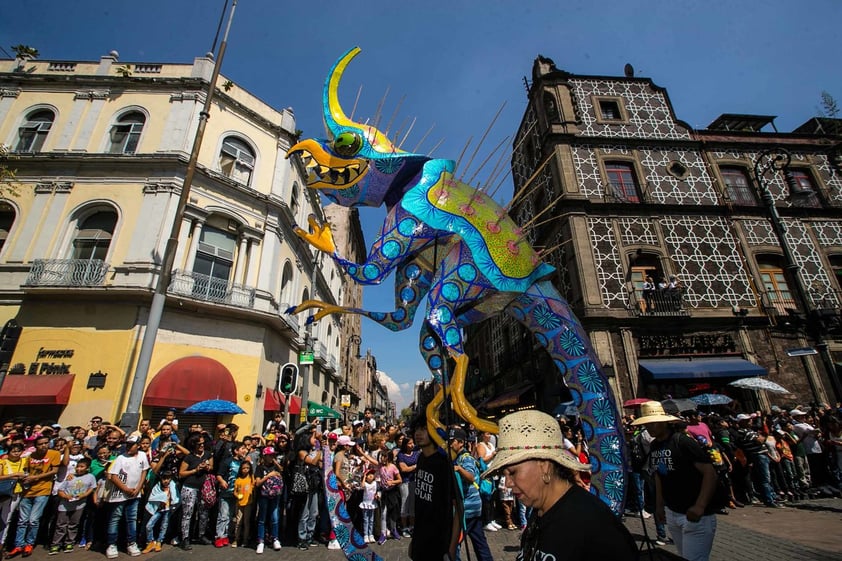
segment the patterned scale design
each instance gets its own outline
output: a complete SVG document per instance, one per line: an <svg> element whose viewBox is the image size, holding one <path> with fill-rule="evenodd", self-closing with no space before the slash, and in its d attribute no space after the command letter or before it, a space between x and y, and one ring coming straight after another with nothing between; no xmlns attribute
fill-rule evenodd
<svg viewBox="0 0 842 561"><path fill-rule="evenodd" d="M349 561L383 561L365 542L363 537L354 527L346 506L339 491L335 474L333 470L333 453L326 447L323 451L324 459L324 469L323 474L325 485L326 504L336 538Z"/></svg>
<svg viewBox="0 0 842 561"><path fill-rule="evenodd" d="M584 433L590 447L592 470L592 492L599 497L616 513L621 512L624 498L625 478L624 438L617 426L617 409L607 379L593 359L596 355L582 326L570 310L569 305L549 282L543 281L534 285L509 306L506 311L530 330L551 356L565 380L581 416Z"/></svg>
<svg viewBox="0 0 842 561"><path fill-rule="evenodd" d="M574 103L582 135L606 137L674 139L690 140L690 133L686 128L678 124L673 116L665 93L644 80L637 81L621 80L571 78L570 83L573 91ZM597 121L597 110L593 104L593 96L603 96L622 97L629 117L629 124L601 123Z"/></svg>

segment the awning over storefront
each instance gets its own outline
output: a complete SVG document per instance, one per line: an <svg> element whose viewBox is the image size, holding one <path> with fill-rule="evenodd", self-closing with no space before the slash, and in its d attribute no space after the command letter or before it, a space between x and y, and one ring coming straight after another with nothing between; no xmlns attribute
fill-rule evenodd
<svg viewBox="0 0 842 561"><path fill-rule="evenodd" d="M708 359L677 359L639 360L640 372L652 379L657 380L702 379L711 378L738 378L760 376L764 376L768 373L766 369L747 360L738 358L712 358Z"/></svg>
<svg viewBox="0 0 842 561"><path fill-rule="evenodd" d="M308 400L308 406L307 413L308 417L317 417L338 419L342 419L342 414L326 406Z"/></svg>
<svg viewBox="0 0 842 561"><path fill-rule="evenodd" d="M276 390L267 390L264 395L264 411L283 411L286 400L285 394ZM290 399L290 415L296 415L300 413L301 405L301 398L296 395L292 395Z"/></svg>
<svg viewBox="0 0 842 561"><path fill-rule="evenodd" d="M7 375L0 390L0 405L66 405L69 400L75 375L69 374L67 375Z"/></svg>
<svg viewBox="0 0 842 561"><path fill-rule="evenodd" d="M143 401L144 406L161 407L185 408L199 401L211 399L222 399L237 403L236 383L226 367L214 359L198 356L190 356L172 362L159 371L147 388Z"/></svg>
<svg viewBox="0 0 842 561"><path fill-rule="evenodd" d="M520 398L526 393L530 391L535 387L531 384L530 384L514 389L510 390L492 399L485 404L485 409L493 409L520 404Z"/></svg>

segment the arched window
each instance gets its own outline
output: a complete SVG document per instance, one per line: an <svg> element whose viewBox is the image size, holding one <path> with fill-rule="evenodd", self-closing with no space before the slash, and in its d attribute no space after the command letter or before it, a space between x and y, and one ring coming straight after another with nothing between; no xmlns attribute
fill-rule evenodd
<svg viewBox="0 0 842 561"><path fill-rule="evenodd" d="M16 213L13 207L7 204L0 203L0 252L4 247L16 217Z"/></svg>
<svg viewBox="0 0 842 561"><path fill-rule="evenodd" d="M100 210L79 221L77 230L72 245L72 259L89 260L106 260L117 220L117 214L112 210Z"/></svg>
<svg viewBox="0 0 842 561"><path fill-rule="evenodd" d="M230 233L209 225L204 225L201 233L193 268L193 295L199 298L211 301L225 301L228 294L228 283L232 273L234 254L236 243L236 237Z"/></svg>
<svg viewBox="0 0 842 561"><path fill-rule="evenodd" d="M287 304L291 304L292 294L291 294L293 283L293 269L291 264L288 260L284 265L282 274L281 287L281 303Z"/></svg>
<svg viewBox="0 0 842 561"><path fill-rule="evenodd" d="M543 98L544 108L547 119L550 124L554 124L560 121L558 109L555 98L550 92L545 92Z"/></svg>
<svg viewBox="0 0 842 561"><path fill-rule="evenodd" d="M43 147L44 143L54 121L56 115L50 110L42 109L31 112L24 123L19 129L18 141L14 151L21 152L40 152Z"/></svg>
<svg viewBox="0 0 842 561"><path fill-rule="evenodd" d="M300 203L299 198L299 186L297 182L295 182L292 187L290 206L293 215L297 215Z"/></svg>
<svg viewBox="0 0 842 561"><path fill-rule="evenodd" d="M308 300L309 298L309 289L305 287L303 291L302 298L302 302Z"/></svg>
<svg viewBox="0 0 842 561"><path fill-rule="evenodd" d="M221 171L224 175L245 185L249 185L254 168L255 162L255 155L252 149L243 141L235 137L227 137L223 142L219 157L219 166Z"/></svg>
<svg viewBox="0 0 842 561"><path fill-rule="evenodd" d="M146 118L144 114L138 111L131 111L122 115L112 127L110 133L110 146L108 152L112 154L134 154L137 149L142 131L144 127Z"/></svg>

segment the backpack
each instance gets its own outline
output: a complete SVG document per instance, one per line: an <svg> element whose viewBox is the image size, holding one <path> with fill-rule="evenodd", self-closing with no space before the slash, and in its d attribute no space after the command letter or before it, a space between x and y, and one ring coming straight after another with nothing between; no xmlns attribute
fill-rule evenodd
<svg viewBox="0 0 842 561"><path fill-rule="evenodd" d="M281 495L283 491L284 485L282 478L278 476L272 476L265 479L261 486L261 496L276 497Z"/></svg>
<svg viewBox="0 0 842 561"><path fill-rule="evenodd" d="M211 474L207 474L204 479L200 491L200 499L205 506L210 507L215 506L217 498L216 481L216 477Z"/></svg>
<svg viewBox="0 0 842 561"><path fill-rule="evenodd" d="M632 438L630 445L630 455L632 467L634 471L639 471L644 467L648 458L648 455L645 450L639 433Z"/></svg>
<svg viewBox="0 0 842 561"><path fill-rule="evenodd" d="M481 478L479 481L479 491L482 498L489 498L493 495L494 489L494 484L492 478ZM477 458L480 473L485 472L488 468L487 463L481 458Z"/></svg>

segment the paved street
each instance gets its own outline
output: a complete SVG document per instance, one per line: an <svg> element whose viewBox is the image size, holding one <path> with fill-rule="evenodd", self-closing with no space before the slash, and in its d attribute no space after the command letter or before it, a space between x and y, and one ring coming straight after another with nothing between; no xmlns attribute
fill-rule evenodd
<svg viewBox="0 0 842 561"><path fill-rule="evenodd" d="M718 529L711 561L839 561L842 545L842 499L824 499L798 503L783 509L752 507L730 511L729 516L718 516ZM197 546L189 553L167 546L163 552L143 556L144 561L184 561L188 558L217 561L233 561L237 559L258 559L253 549L233 548L216 549L211 546ZM345 558L340 551L330 551L323 546L304 552L292 547L276 552L268 550L261 556L263 561L279 558L294 561L340 561ZM486 532L495 561L513 561L516 555L519 531ZM387 561L407 561L408 539L397 541L388 540L384 546L375 546L375 550ZM59 561L101 561L105 559L102 553L78 550L69 554L59 554L50 558ZM653 559L676 560L675 548L669 546L656 549ZM636 539L643 537L640 519L626 518L626 523ZM43 561L49 557L43 548L37 548L30 560ZM655 537L654 523L649 519L647 525L650 537ZM129 556L121 552L119 560L128 560Z"/></svg>

